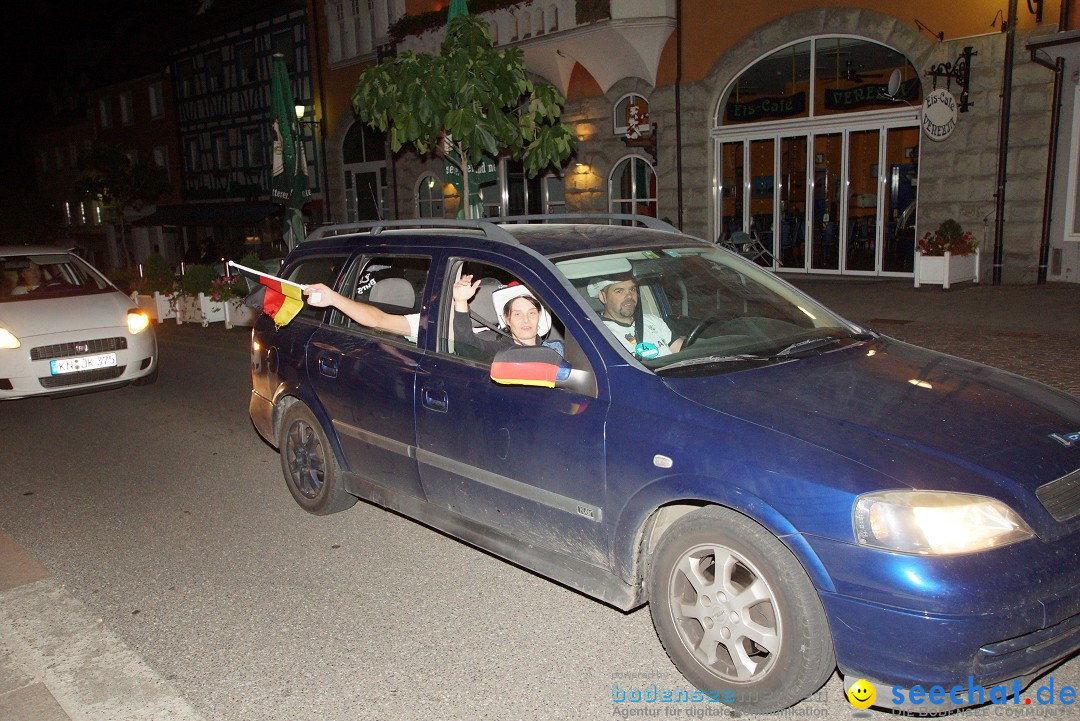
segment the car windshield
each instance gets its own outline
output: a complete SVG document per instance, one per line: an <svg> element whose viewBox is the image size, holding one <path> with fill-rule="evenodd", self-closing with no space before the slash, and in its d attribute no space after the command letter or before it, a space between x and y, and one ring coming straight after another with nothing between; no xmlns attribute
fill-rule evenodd
<svg viewBox="0 0 1080 721"><path fill-rule="evenodd" d="M556 261L556 266L596 312L595 321L612 344L625 348L649 368L664 375L700 375L720 373L816 355L868 339L867 331L848 323L765 270L721 249L702 246L675 246L575 257Z"/></svg>
<svg viewBox="0 0 1080 721"><path fill-rule="evenodd" d="M20 302L38 299L77 296L110 291L112 287L84 261L68 253L39 253L41 254L0 256L0 302Z"/></svg>

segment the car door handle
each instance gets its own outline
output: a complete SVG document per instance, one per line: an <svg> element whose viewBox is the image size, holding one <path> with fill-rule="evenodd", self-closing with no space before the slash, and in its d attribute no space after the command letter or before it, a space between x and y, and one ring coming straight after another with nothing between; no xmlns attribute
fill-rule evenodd
<svg viewBox="0 0 1080 721"><path fill-rule="evenodd" d="M433 392L425 388L421 390L422 396L422 402L424 407L438 412L446 413L448 409L448 399L445 391L439 391Z"/></svg>
<svg viewBox="0 0 1080 721"><path fill-rule="evenodd" d="M318 362L319 372L323 375L332 378L337 378L339 367L339 357L335 355L324 354L318 355Z"/></svg>

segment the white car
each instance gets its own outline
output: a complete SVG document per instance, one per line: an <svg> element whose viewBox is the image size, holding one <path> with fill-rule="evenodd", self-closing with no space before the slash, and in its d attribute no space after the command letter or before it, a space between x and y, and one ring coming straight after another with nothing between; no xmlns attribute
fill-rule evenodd
<svg viewBox="0 0 1080 721"><path fill-rule="evenodd" d="M0 246L0 400L42 395L66 395L125 385L153 383L158 373L157 341L148 316L86 261L63 249L43 246Z"/></svg>

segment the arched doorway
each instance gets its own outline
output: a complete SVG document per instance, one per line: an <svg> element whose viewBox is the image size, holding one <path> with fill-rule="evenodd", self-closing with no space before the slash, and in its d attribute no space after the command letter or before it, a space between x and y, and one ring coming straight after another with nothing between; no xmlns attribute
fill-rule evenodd
<svg viewBox="0 0 1080 721"><path fill-rule="evenodd" d="M773 253L775 270L794 272L893 275L911 274L914 260L914 215L918 183L920 82L918 72L900 52L858 36L830 36L804 39L778 49L747 67L724 92L717 109L714 130L716 173L716 227L722 238L739 229L757 236ZM895 74L900 86L893 96L888 95L889 80Z"/></svg>

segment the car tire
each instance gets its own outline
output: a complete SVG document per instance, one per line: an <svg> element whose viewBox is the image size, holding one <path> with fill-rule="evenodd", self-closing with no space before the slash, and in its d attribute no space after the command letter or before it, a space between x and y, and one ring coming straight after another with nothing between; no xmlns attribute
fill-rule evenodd
<svg viewBox="0 0 1080 721"><path fill-rule="evenodd" d="M341 470L334 452L319 422L304 404L298 402L289 407L282 418L278 438L278 445L283 473L289 490L295 500L304 510L316 515L326 515L344 510L354 505L358 499L344 489Z"/></svg>
<svg viewBox="0 0 1080 721"><path fill-rule="evenodd" d="M140 386L144 386L153 385L158 379L159 371L159 367L155 367L153 371L149 374L131 381L131 385Z"/></svg>
<svg viewBox="0 0 1080 721"><path fill-rule="evenodd" d="M707 507L682 516L663 534L652 557L648 575L650 609L657 634L673 663L690 682L721 702L745 714L778 712L810 696L825 683L836 667L829 625L815 588L795 556L769 531L745 516L725 508Z"/></svg>

